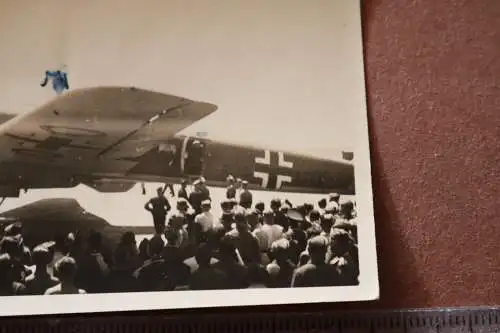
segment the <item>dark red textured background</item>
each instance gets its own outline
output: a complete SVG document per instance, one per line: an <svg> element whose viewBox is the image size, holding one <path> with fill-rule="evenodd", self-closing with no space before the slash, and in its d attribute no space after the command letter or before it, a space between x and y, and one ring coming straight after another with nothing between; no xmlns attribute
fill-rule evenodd
<svg viewBox="0 0 500 333"><path fill-rule="evenodd" d="M390 308L490 305L500 305L500 0L416 0L412 1L376 0L363 3L365 56L372 155L381 299L368 306Z"/></svg>

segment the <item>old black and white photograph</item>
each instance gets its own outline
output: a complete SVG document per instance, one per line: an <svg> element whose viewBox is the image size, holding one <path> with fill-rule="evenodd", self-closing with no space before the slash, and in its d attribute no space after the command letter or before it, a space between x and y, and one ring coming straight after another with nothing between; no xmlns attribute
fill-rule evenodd
<svg viewBox="0 0 500 333"><path fill-rule="evenodd" d="M373 300L378 298L378 284L367 116L364 79L360 3L352 0L201 1L192 0L77 2L54 0L41 2L8 0L0 3L0 67L3 73L0 87L0 283L1 315L48 314Z"/></svg>

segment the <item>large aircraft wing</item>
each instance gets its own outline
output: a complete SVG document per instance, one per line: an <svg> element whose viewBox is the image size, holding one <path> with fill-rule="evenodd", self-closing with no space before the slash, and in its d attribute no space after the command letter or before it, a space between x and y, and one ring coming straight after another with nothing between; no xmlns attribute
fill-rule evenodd
<svg viewBox="0 0 500 333"><path fill-rule="evenodd" d="M71 170L71 174L108 173L124 173L135 162L120 160L121 156L133 157L140 156L162 141L167 139L192 124L216 111L217 107L213 104L195 101L180 97L137 88L121 87L97 87L70 91L57 97L50 102L31 112L14 118L0 125L0 167L4 170L8 167L19 177L26 177L26 173L47 173L42 171Z"/></svg>

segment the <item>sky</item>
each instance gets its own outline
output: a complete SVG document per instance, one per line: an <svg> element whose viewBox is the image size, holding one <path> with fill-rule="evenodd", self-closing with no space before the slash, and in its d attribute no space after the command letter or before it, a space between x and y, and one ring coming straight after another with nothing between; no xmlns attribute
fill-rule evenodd
<svg viewBox="0 0 500 333"><path fill-rule="evenodd" d="M66 0L24 1L4 0L0 5L0 40L4 44L0 53L0 111L19 114L32 111L55 96L51 89L39 87L44 71L65 67L71 89L107 85L135 86L217 104L218 111L181 132L190 135L203 131L210 138L326 157L340 157L343 149L367 155L366 117L359 10L359 3L351 0L210 0L144 0L70 1ZM35 197L76 196L81 204L97 209L105 196L109 205L99 209L114 224L123 219L123 214L109 211L122 210L123 203L139 200L137 189L125 194L91 194L82 186L71 191L54 190L34 191L35 195L8 200L0 210L27 202ZM136 219L145 218L142 211Z"/></svg>

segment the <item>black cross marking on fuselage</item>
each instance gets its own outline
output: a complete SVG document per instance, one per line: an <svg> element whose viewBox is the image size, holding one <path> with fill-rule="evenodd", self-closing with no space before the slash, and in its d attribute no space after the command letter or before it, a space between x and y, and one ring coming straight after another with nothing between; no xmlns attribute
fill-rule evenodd
<svg viewBox="0 0 500 333"><path fill-rule="evenodd" d="M269 154L269 163L263 163L257 162L257 158L258 159L263 157L257 156L255 163L255 172L266 174L268 177L267 186L264 187L270 189L278 189L278 176L285 177L290 177L291 181L293 181L293 164L290 166L286 166L286 163L292 163L288 161L281 161L285 163L285 165L281 164L280 161L280 154L282 155L284 160L284 154L279 152L273 151L265 151L265 154Z"/></svg>

